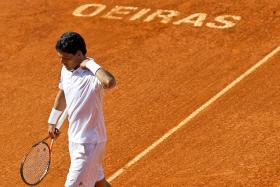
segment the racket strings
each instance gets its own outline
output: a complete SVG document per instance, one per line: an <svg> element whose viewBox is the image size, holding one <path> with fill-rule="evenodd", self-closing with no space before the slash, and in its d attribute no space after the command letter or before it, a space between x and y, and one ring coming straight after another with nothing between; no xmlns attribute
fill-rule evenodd
<svg viewBox="0 0 280 187"><path fill-rule="evenodd" d="M27 182L31 184L41 181L42 178L46 175L48 168L50 164L50 153L48 145L46 143L42 142L33 147L27 156L24 162L23 169L23 176L26 181Z"/></svg>

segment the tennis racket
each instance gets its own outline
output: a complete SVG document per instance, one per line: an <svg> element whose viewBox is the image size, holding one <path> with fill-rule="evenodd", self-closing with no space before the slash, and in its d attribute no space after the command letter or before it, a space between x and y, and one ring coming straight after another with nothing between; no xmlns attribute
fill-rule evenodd
<svg viewBox="0 0 280 187"><path fill-rule="evenodd" d="M51 139L50 146L47 142L47 141L50 137L51 136L47 136L47 137L40 141L34 144L28 152L23 158L20 165L20 174L22 179L26 184L31 185L36 185L40 183L48 173L49 167L50 169L52 147L55 139ZM62 114L57 123L56 129L60 129L67 115L67 110L64 110L63 114Z"/></svg>

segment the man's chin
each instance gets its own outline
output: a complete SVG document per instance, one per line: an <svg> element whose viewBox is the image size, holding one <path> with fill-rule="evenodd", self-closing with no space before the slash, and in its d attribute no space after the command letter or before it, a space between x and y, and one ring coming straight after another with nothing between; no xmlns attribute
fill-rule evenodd
<svg viewBox="0 0 280 187"><path fill-rule="evenodd" d="M72 72L80 67L79 65L75 67L71 67L67 66L64 65L64 66L67 70Z"/></svg>
<svg viewBox="0 0 280 187"><path fill-rule="evenodd" d="M75 69L65 66L65 68L69 71L73 71Z"/></svg>

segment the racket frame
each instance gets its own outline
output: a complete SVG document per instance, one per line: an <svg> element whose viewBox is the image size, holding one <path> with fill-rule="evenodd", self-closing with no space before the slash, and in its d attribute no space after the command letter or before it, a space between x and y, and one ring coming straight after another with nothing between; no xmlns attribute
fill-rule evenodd
<svg viewBox="0 0 280 187"><path fill-rule="evenodd" d="M47 136L47 137L40 141L34 144L29 151L23 158L21 161L20 168L20 174L22 179L27 185L34 186L40 183L48 173L50 167L51 161L51 152L54 141L54 139L51 139L51 141L50 146L47 142L46 144L46 140L50 138L50 136ZM49 152L49 159L48 166L44 174L44 175L41 176L40 180L35 183L32 184L26 181L23 174L24 163L27 157L31 152L32 149L40 143L47 145ZM68 109L66 108L60 117L56 125L56 128L59 130L61 127L66 118L68 113Z"/></svg>
<svg viewBox="0 0 280 187"><path fill-rule="evenodd" d="M20 168L20 174L22 179L27 185L34 186L40 183L44 178L47 174L50 167L51 161L51 150L53 143L54 140L52 138L51 143L50 147L47 142L46 144L46 140L50 138L50 136L47 136L47 137L40 141L34 144L29 151L23 158L21 161ZM24 163L26 159L31 152L31 150L39 144L41 144L41 143L45 144L48 148L49 154L49 159L48 163L47 168L46 168L44 173L37 182L33 183L28 182L24 177L23 171L24 169Z"/></svg>

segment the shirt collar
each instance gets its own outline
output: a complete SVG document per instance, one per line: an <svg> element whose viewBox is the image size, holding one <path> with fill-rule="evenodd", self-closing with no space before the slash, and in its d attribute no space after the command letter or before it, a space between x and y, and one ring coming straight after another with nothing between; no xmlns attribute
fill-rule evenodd
<svg viewBox="0 0 280 187"><path fill-rule="evenodd" d="M77 74L82 74L85 70L80 67L75 70L73 71L70 71L65 68L68 72L74 74L72 75Z"/></svg>
<svg viewBox="0 0 280 187"><path fill-rule="evenodd" d="M86 70L84 70L80 67L78 68L71 73L75 74L81 74Z"/></svg>

